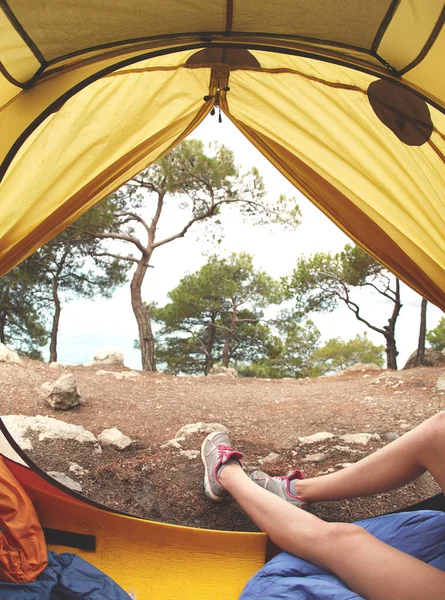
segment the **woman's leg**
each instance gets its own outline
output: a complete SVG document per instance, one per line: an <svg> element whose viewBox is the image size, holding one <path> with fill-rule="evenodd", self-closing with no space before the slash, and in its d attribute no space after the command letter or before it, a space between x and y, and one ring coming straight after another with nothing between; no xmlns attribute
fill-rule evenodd
<svg viewBox="0 0 445 600"><path fill-rule="evenodd" d="M310 479L298 480L294 482L296 494L302 496L304 500L310 503L322 501L361 497L384 492L400 487L415 479L427 470L433 475L443 491L445 491L445 411L435 415L414 429L383 448L352 465L338 472Z"/></svg>
<svg viewBox="0 0 445 600"><path fill-rule="evenodd" d="M230 493L261 530L266 532L274 543L285 550L332 572L340 578L354 591L369 600L394 600L394 598L406 600L443 600L445 587L445 573L387 545L356 525L333 523L327 523L310 514L291 505L284 500L257 486L243 471L239 464L231 462L220 471L216 481ZM206 460L212 459L209 451Z"/></svg>

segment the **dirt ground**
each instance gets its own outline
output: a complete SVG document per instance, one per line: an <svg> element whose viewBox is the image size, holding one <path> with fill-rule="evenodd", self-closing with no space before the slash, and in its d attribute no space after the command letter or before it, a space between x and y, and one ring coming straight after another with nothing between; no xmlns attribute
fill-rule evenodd
<svg viewBox="0 0 445 600"><path fill-rule="evenodd" d="M71 423L83 426L97 436L104 428L117 427L135 442L125 451L106 449L99 455L92 446L71 441L49 440L37 444L28 454L43 470L64 472L80 483L86 497L121 511L164 522L215 529L255 531L255 526L233 501L215 505L207 500L202 489L203 468L199 458L190 459L177 448L163 446L184 425L198 422L221 423L230 430L234 444L244 452L246 470L250 472L260 467L262 460L272 452L280 456L264 461L262 468L274 476L300 466L307 476L318 476L353 462L388 443L382 436L390 432L402 434L445 407L445 396L435 391L435 382L445 369L425 367L398 372L380 371L354 372L311 380L273 380L230 378L223 376L201 377L182 377L144 373L131 379L117 380L114 375L96 375L98 369L121 371L118 367L70 367L54 369L41 362L28 360L20 364L0 363L1 414L46 415ZM352 521L399 509L437 493L438 488L429 476L423 476L416 482L400 490L362 500L320 503L313 507L313 512L326 520ZM40 385L67 372L75 376L82 399L81 405L68 411L55 411L39 395ZM324 431L330 432L337 436L352 433L377 433L382 439L373 439L367 445L346 443L337 437L319 443L302 445L297 438ZM199 450L204 434L190 435L182 445L182 450ZM71 460L90 472L82 476L75 476L67 469ZM304 461L307 455L324 454L320 462Z"/></svg>

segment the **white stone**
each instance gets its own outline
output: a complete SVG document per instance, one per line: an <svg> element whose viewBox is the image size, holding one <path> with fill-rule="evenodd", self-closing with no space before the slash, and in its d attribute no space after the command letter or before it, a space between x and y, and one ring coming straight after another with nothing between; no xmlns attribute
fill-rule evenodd
<svg viewBox="0 0 445 600"><path fill-rule="evenodd" d="M326 455L323 453L315 453L317 454L313 454L305 456L301 461L303 463L314 462L318 462L323 461Z"/></svg>
<svg viewBox="0 0 445 600"><path fill-rule="evenodd" d="M394 381L398 379L398 374L391 371L385 371L379 375L376 379L374 379L372 383L385 383L385 385L389 385Z"/></svg>
<svg viewBox="0 0 445 600"><path fill-rule="evenodd" d="M52 477L60 483L70 489L78 492L82 492L82 488L80 484L69 477L65 473L56 471L49 471L47 474Z"/></svg>
<svg viewBox="0 0 445 600"><path fill-rule="evenodd" d="M110 348L104 348L96 353L94 356L94 361L97 363L116 365L124 365L124 357L122 353L114 349Z"/></svg>
<svg viewBox="0 0 445 600"><path fill-rule="evenodd" d="M184 456L190 460L194 460L200 456L200 451L198 450L181 450L180 453L183 457Z"/></svg>
<svg viewBox="0 0 445 600"><path fill-rule="evenodd" d="M81 426L67 423L50 417L39 415L35 417L20 415L9 415L1 417L9 432L21 448L25 450L31 450L33 446L30 440L28 439L30 434L34 433L38 434L39 442L48 439L58 439L73 440L79 443L86 443L97 444L97 439L93 434Z"/></svg>
<svg viewBox="0 0 445 600"><path fill-rule="evenodd" d="M166 449L164 448L172 447L176 449L182 449L181 442L185 442L185 437L178 437L180 438L176 438L169 440L162 445L161 444L161 449Z"/></svg>
<svg viewBox="0 0 445 600"><path fill-rule="evenodd" d="M178 430L175 435L175 439L178 438L183 437L185 438L195 433L201 433L208 434L217 431L221 431L228 434L228 430L223 424L217 423L195 422L197 423L187 424L185 425Z"/></svg>
<svg viewBox="0 0 445 600"><path fill-rule="evenodd" d="M325 440L335 437L333 433L327 432L319 432L312 435L298 438L300 443L305 445L324 441Z"/></svg>
<svg viewBox="0 0 445 600"><path fill-rule="evenodd" d="M58 379L43 384L40 389L40 393L43 399L53 408L62 410L66 410L76 406L80 403L80 396L77 389L76 381L73 375L69 373L61 375Z"/></svg>
<svg viewBox="0 0 445 600"><path fill-rule="evenodd" d="M112 446L120 450L123 450L129 447L133 442L129 437L120 432L116 427L104 430L98 437L100 444L106 446Z"/></svg>
<svg viewBox="0 0 445 600"><path fill-rule="evenodd" d="M441 392L445 391L445 373L443 373L437 380L435 386L435 390L439 392Z"/></svg>
<svg viewBox="0 0 445 600"><path fill-rule="evenodd" d="M131 379L139 377L140 375L138 372L134 371L125 371L121 372L115 373L115 377L120 380L125 379Z"/></svg>
<svg viewBox="0 0 445 600"><path fill-rule="evenodd" d="M22 363L22 359L19 357L18 353L8 347L2 343L0 343L0 362Z"/></svg>
<svg viewBox="0 0 445 600"><path fill-rule="evenodd" d="M279 454L274 452L270 452L265 458L260 458L259 460L259 464L263 464L265 463L272 464L276 462L281 458Z"/></svg>
<svg viewBox="0 0 445 600"><path fill-rule="evenodd" d="M379 440L381 439L378 434L366 433L356 433L354 434L347 434L339 436L344 442L349 443L367 445L370 440Z"/></svg>
<svg viewBox="0 0 445 600"><path fill-rule="evenodd" d="M62 366L57 362L52 362L50 363L49 364L49 368L54 369L58 369Z"/></svg>
<svg viewBox="0 0 445 600"><path fill-rule="evenodd" d="M377 370L381 370L381 367L374 363L363 363L359 362L346 368L344 372L364 371Z"/></svg>
<svg viewBox="0 0 445 600"><path fill-rule="evenodd" d="M73 472L76 475L81 477L87 475L89 472L89 470L84 468L80 465L74 462L69 462L69 471Z"/></svg>

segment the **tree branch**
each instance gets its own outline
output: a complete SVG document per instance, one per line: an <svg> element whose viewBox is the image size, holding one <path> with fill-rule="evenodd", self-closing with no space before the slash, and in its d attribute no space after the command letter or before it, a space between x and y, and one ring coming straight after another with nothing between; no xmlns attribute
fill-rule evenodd
<svg viewBox="0 0 445 600"><path fill-rule="evenodd" d="M126 222L131 221L129 220L134 220L142 224L148 234L149 232L149 227L146 222L141 216L136 213L130 212L125 211L125 212L118 213L117 212L115 216L119 218L122 217L129 217L129 218Z"/></svg>
<svg viewBox="0 0 445 600"><path fill-rule="evenodd" d="M216 205L209 209L206 213L193 217L184 227L181 231L165 239L153 244L152 248L154 249L159 247L176 239L183 237L194 223L203 220L208 217L213 215L215 211Z"/></svg>
<svg viewBox="0 0 445 600"><path fill-rule="evenodd" d="M136 237L129 235L110 232L106 232L104 233L92 233L91 236L101 239L113 239L125 241L131 243L137 247L145 258L148 254L147 250Z"/></svg>
<svg viewBox="0 0 445 600"><path fill-rule="evenodd" d="M95 253L91 256L98 257L105 256L118 259L118 260L131 261L137 263L135 264L139 264L139 260L136 258L130 255L128 256L124 256L116 254L109 252L104 252L100 253Z"/></svg>

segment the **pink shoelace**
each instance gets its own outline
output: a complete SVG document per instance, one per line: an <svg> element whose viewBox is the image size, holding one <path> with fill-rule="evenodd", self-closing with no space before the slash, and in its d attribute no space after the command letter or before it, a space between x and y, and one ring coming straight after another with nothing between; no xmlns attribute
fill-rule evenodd
<svg viewBox="0 0 445 600"><path fill-rule="evenodd" d="M216 464L214 472L215 474L215 478L218 482L218 472L221 466L227 463L229 459L234 459L238 461L242 466L242 462L243 454L239 451L235 450L231 447L226 445L217 445L218 456L218 460Z"/></svg>

